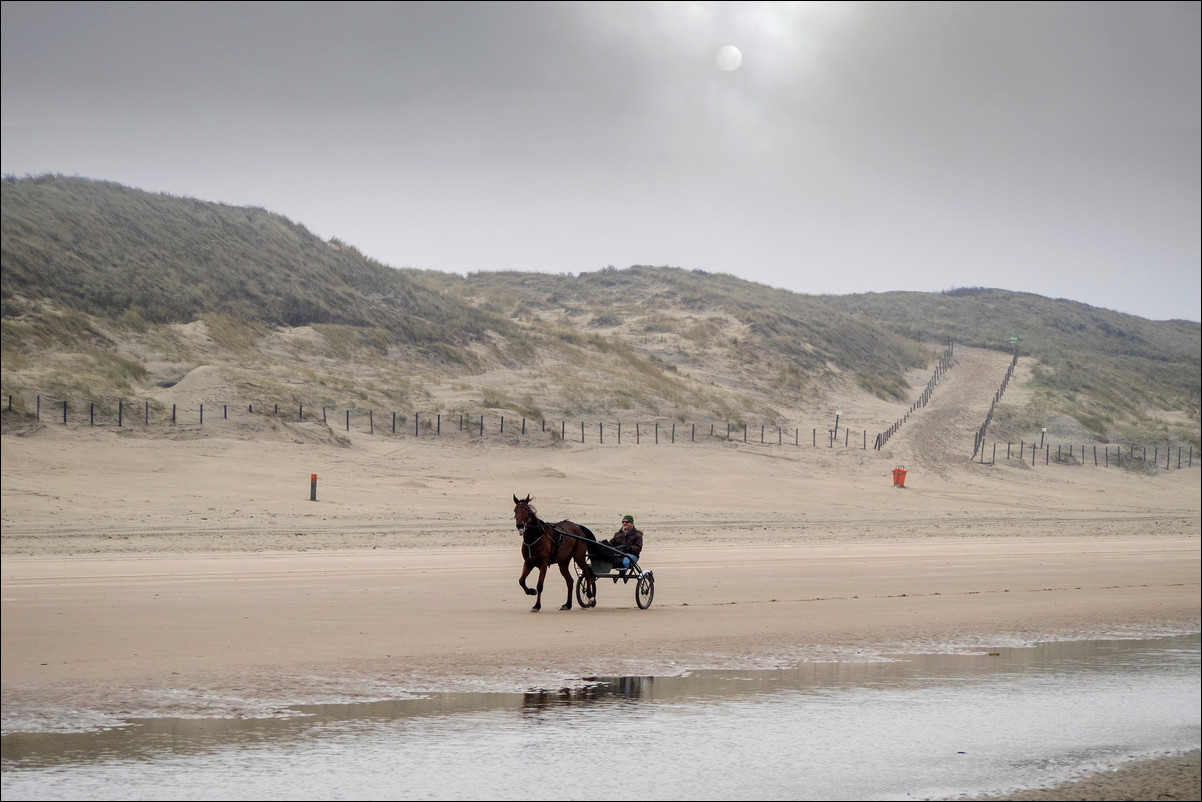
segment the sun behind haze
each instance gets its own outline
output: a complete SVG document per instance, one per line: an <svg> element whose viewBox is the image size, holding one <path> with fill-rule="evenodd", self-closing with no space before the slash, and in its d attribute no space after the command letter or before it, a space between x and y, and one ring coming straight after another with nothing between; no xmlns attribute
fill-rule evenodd
<svg viewBox="0 0 1202 802"><path fill-rule="evenodd" d="M716 58L717 63L720 68L725 71L734 71L740 66L742 59L742 54L738 48L730 45L721 48L718 52Z"/></svg>

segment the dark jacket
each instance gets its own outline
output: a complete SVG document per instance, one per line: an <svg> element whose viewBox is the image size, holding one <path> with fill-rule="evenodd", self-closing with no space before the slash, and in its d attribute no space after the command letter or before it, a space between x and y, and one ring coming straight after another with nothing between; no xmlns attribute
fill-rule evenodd
<svg viewBox="0 0 1202 802"><path fill-rule="evenodd" d="M632 526L629 532L620 530L611 538L610 543L613 547L625 553L636 556L640 555L643 544L643 535L641 531Z"/></svg>

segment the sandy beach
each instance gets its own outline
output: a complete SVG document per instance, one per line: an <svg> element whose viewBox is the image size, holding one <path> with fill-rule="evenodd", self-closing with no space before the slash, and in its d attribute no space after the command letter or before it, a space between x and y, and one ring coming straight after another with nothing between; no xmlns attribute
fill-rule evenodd
<svg viewBox="0 0 1202 802"><path fill-rule="evenodd" d="M338 445L318 425L281 427L272 435L211 423L167 438L62 426L8 427L3 439L3 712L5 732L78 728L132 716L265 715L304 700L380 698L397 691L559 688L587 676L671 673L690 667L769 667L813 659L1004 647L1024 643L1198 632L1200 616L1200 469L1146 473L1078 466L910 463L905 487L894 486L891 473L899 456L867 450L733 443L635 445L520 442L514 438L425 440L354 433ZM646 611L635 607L633 585L602 583L595 609L560 611L569 591L556 570L547 575L541 613L517 585L522 560L512 518L514 495L530 495L545 520L572 519L607 537L628 512L648 537L642 562L656 577L654 604ZM1051 791L1035 789L1020 799L1198 799L1197 751Z"/></svg>

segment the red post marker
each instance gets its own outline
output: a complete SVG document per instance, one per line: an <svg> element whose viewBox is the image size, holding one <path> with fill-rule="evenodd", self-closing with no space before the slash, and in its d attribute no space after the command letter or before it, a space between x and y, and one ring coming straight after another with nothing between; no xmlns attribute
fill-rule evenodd
<svg viewBox="0 0 1202 802"><path fill-rule="evenodd" d="M311 474L311 488L310 501L316 501L317 487L317 474Z"/></svg>

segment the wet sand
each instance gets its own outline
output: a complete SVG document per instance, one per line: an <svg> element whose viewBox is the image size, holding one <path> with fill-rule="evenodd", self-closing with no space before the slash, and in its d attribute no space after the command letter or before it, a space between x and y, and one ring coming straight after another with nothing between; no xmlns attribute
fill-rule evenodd
<svg viewBox="0 0 1202 802"><path fill-rule="evenodd" d="M998 799L1016 802L1108 802L1143 802L1147 800L1197 800L1202 798L1202 782L1200 776L1202 751L1195 750L1185 755L1133 762L1104 773L1095 774L1079 780L1050 788L1034 789L1003 797L974 797L978 799Z"/></svg>

